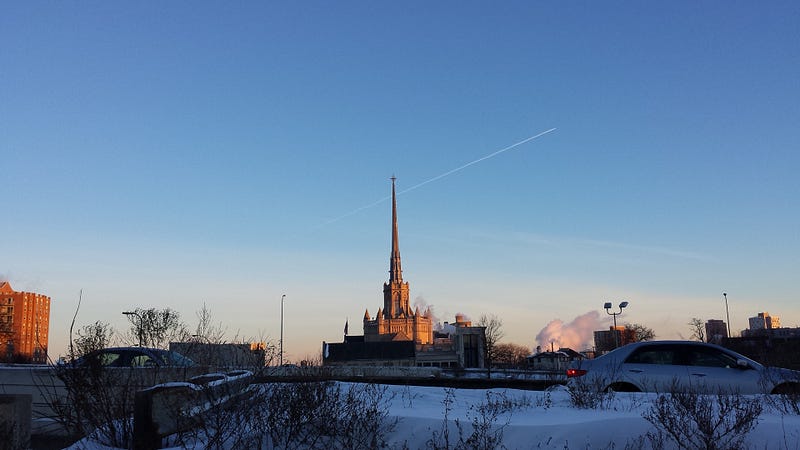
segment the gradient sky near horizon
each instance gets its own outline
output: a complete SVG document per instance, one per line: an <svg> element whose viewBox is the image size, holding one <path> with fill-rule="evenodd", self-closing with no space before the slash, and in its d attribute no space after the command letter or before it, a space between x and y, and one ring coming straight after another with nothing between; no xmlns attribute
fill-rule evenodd
<svg viewBox="0 0 800 450"><path fill-rule="evenodd" d="M800 295L795 287L800 273L800 3L796 2L502 2L233 2L32 2L3 4L0 13L0 194L5 219L0 222L0 275L18 289L52 296L50 354L64 354L70 321L83 291L77 326L100 320L125 329L124 309L173 307L192 327L204 302L233 338L279 339L281 295L285 294L285 349L290 361L318 354L322 341L341 341L345 319L357 335L365 309L375 315L388 274L390 239L390 176L397 176L398 192L448 174L398 196L400 248L412 300L431 305L440 321L492 312L504 321L505 341L535 347L537 334L555 319L567 324L596 310L603 327L612 321L600 308L605 301L630 301L619 321L646 324L661 338L689 337L691 317L725 319L723 292L727 292L733 330L747 328L747 318L765 310L780 317L784 326L800 326ZM554 127L550 133L452 173L448 172Z"/></svg>

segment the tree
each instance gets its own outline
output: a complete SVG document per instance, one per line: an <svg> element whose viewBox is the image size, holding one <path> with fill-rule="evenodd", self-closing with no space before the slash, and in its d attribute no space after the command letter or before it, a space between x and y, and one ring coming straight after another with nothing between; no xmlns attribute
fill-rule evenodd
<svg viewBox="0 0 800 450"><path fill-rule="evenodd" d="M485 327L485 356L487 369L489 369L489 375L495 354L495 347L505 334L502 330L502 320L493 314L482 314L476 323L477 326Z"/></svg>
<svg viewBox="0 0 800 450"><path fill-rule="evenodd" d="M633 342L649 341L654 339L656 337L654 330L641 324L637 324L625 323L625 336L631 336Z"/></svg>
<svg viewBox="0 0 800 450"><path fill-rule="evenodd" d="M226 328L219 322L215 324L213 321L210 308L204 303L202 308L196 312L198 323L194 336L201 339L206 343L221 344L226 342L225 338Z"/></svg>
<svg viewBox="0 0 800 450"><path fill-rule="evenodd" d="M495 345L494 352L494 362L505 366L514 367L522 366L524 364L525 360L531 353L528 347L522 345L511 343L499 343Z"/></svg>
<svg viewBox="0 0 800 450"><path fill-rule="evenodd" d="M688 325L690 325L692 333L691 339L696 340L702 342L706 342L705 329L705 325L702 319L698 318L692 318Z"/></svg>
<svg viewBox="0 0 800 450"><path fill-rule="evenodd" d="M180 315L177 311L167 308L160 310L155 308L145 309L138 308L131 313L126 315L131 323L131 335L144 347L167 348L170 341L181 341L186 340L189 335L186 325L180 320Z"/></svg>
<svg viewBox="0 0 800 450"><path fill-rule="evenodd" d="M80 357L89 353L95 350L103 349L108 347L114 334L113 328L106 322L97 321L95 323L87 325L78 330L77 337L74 341L74 350L75 354L70 356L76 357Z"/></svg>

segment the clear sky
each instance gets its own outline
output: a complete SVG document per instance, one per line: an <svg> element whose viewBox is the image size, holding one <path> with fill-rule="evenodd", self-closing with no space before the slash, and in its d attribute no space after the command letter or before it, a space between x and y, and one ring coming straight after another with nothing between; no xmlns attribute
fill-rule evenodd
<svg viewBox="0 0 800 450"><path fill-rule="evenodd" d="M288 360L318 354L322 341L340 341L347 317L351 333L360 334L365 308L373 315L382 303L382 283L388 279L390 226L390 177L395 174L400 192L552 128L557 130L398 196L400 249L413 300L431 305L440 321L492 312L504 321L507 341L534 347L536 334L556 318L566 324L589 312L599 312L603 327L610 323L602 302L631 302L619 321L646 324L661 338L688 337L691 317L725 319L723 292L727 292L733 330L747 328L747 318L763 310L779 316L784 326L800 326L800 211L800 2L750 2L432 2L175 2L5 2L0 13L0 160L3 219L0 223L0 275L18 289L52 296L51 356L62 354L81 288L84 296L77 326L100 320L125 328L124 309L173 307L191 326L204 302L232 336L277 339L280 332L280 297L285 294L285 346Z"/></svg>

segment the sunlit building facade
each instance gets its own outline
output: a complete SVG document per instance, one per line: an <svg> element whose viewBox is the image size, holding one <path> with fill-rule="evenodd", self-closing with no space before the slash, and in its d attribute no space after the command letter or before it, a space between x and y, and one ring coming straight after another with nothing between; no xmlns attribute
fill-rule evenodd
<svg viewBox="0 0 800 450"><path fill-rule="evenodd" d="M36 293L14 291L9 282L0 282L0 346L0 360L8 362L21 362L46 363L49 335L50 297Z"/></svg>

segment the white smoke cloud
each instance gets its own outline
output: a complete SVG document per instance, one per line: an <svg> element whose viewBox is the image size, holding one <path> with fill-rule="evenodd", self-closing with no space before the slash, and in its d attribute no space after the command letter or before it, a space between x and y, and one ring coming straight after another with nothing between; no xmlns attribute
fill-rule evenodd
<svg viewBox="0 0 800 450"><path fill-rule="evenodd" d="M548 323L536 336L537 345L541 346L542 350L549 350L552 344L555 350L562 347L570 348L578 351L593 347L593 331L604 329L604 325L600 322L600 314L596 311L591 311L577 317L570 322L565 324L561 319L555 319Z"/></svg>
<svg viewBox="0 0 800 450"><path fill-rule="evenodd" d="M430 307L430 317L433 324L439 323L439 319L436 315L435 310L433 305L429 305L425 299L421 296L417 296L414 301L412 305L412 310L414 310L418 307L421 314L425 314L426 310Z"/></svg>

